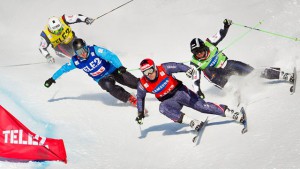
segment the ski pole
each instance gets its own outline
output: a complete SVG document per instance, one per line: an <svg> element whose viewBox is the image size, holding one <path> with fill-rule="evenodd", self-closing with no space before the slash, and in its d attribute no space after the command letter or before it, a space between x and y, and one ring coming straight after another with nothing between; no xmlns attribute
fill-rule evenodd
<svg viewBox="0 0 300 169"><path fill-rule="evenodd" d="M215 55L217 55L233 45L233 44L237 42L247 35L252 29L251 29L247 31L234 40L228 45L223 49L217 52ZM257 23L254 27L255 28L262 24L263 21L261 21ZM130 69L126 71L132 71L139 70L139 68L135 69ZM179 62L182 63L186 63L191 61L185 61L183 62ZM201 67L199 66L195 69L199 69Z"/></svg>
<svg viewBox="0 0 300 169"><path fill-rule="evenodd" d="M253 27L254 28L247 31L234 40L228 45L223 49L218 52L217 54L221 53L222 52L231 46L235 43L240 40L248 34L251 30L256 29L257 29L258 26L262 24L263 21L260 21Z"/></svg>
<svg viewBox="0 0 300 169"><path fill-rule="evenodd" d="M254 30L266 33L277 36L286 38L291 39L296 41L300 41L300 40L299 38L291 37L284 35L280 35L282 34L275 33L268 31L260 29L254 28L256 27L251 27L237 23L233 23L233 25L234 25L246 28L253 30Z"/></svg>
<svg viewBox="0 0 300 169"><path fill-rule="evenodd" d="M142 128L140 123L139 128L140 133L141 137L140 135L141 138L143 134L142 132Z"/></svg>
<svg viewBox="0 0 300 169"><path fill-rule="evenodd" d="M141 70L140 69L140 68L136 68L132 69L128 69L126 70L130 72L131 71Z"/></svg>
<svg viewBox="0 0 300 169"><path fill-rule="evenodd" d="M48 62L37 62L35 63L28 63L20 64L8 65L0 66L1 67L11 67L24 66L32 65L37 64L43 64Z"/></svg>
<svg viewBox="0 0 300 169"><path fill-rule="evenodd" d="M123 6L124 6L133 1L134 0L131 0L113 9L112 10L105 13L95 18L94 21L112 12L117 9L122 7Z"/></svg>
<svg viewBox="0 0 300 169"><path fill-rule="evenodd" d="M251 29L247 31L239 36L239 37L234 40L228 45L223 49L217 52L215 55L216 56L220 53L221 53L225 50L232 46L232 45L240 40L248 34L252 29ZM263 21L261 21L257 23L254 28L255 28L262 24ZM201 66L200 64L196 69L198 70Z"/></svg>

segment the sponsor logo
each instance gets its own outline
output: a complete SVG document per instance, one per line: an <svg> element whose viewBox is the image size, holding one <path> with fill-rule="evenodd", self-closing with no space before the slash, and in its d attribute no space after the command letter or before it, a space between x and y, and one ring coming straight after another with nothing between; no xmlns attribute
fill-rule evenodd
<svg viewBox="0 0 300 169"><path fill-rule="evenodd" d="M104 72L105 70L105 69L102 65L101 68L95 72L94 73L90 73L91 76L96 76Z"/></svg>
<svg viewBox="0 0 300 169"><path fill-rule="evenodd" d="M157 87L153 90L153 94L154 92L155 94L160 92L165 89L167 85L169 82L169 78L168 77L166 78L163 80L161 80L163 81L159 83Z"/></svg>
<svg viewBox="0 0 300 169"><path fill-rule="evenodd" d="M86 72L91 72L92 71L99 66L102 62L102 60L101 59L97 57L98 58L93 58L95 59L90 62L89 63L89 64L82 69Z"/></svg>
<svg viewBox="0 0 300 169"><path fill-rule="evenodd" d="M148 64L146 64L144 65L139 69L142 71L144 71L150 68L152 66Z"/></svg>
<svg viewBox="0 0 300 169"><path fill-rule="evenodd" d="M45 141L46 141L46 137L42 137L38 135L33 136L29 134L28 133L27 139L23 134L23 130L5 130L1 133L4 135L4 143L7 144L12 144L29 145L43 145L49 148L49 146L48 145L44 145Z"/></svg>
<svg viewBox="0 0 300 169"><path fill-rule="evenodd" d="M68 36L71 32L71 29L69 28L67 28L66 31L64 31L60 37L56 40L55 39L55 43L58 43L59 44L65 41Z"/></svg>
<svg viewBox="0 0 300 169"><path fill-rule="evenodd" d="M172 85L162 94L160 94L160 97L163 97L164 96L174 89L175 87L176 86Z"/></svg>
<svg viewBox="0 0 300 169"><path fill-rule="evenodd" d="M216 64L218 60L218 56L214 56L211 61L209 65L211 67L215 66L215 64Z"/></svg>

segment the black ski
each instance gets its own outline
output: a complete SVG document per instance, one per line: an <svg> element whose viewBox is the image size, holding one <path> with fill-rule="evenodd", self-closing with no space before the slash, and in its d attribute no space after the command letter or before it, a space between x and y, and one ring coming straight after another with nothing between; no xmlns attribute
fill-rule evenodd
<svg viewBox="0 0 300 169"><path fill-rule="evenodd" d="M197 144L195 145L197 145L200 143L201 137L203 133L204 129L208 122L208 116L205 121L202 123L201 124L200 129L196 132L196 136L193 137L192 142Z"/></svg>
<svg viewBox="0 0 300 169"><path fill-rule="evenodd" d="M297 74L296 67L294 67L293 72L294 76L294 80L293 84L290 88L291 95L292 94L294 94L296 90Z"/></svg>
<svg viewBox="0 0 300 169"><path fill-rule="evenodd" d="M246 113L244 109L244 107L242 107L240 111L243 115L244 116L244 120L242 124L243 126L243 128L241 132L242 132L242 134L246 133L248 131L247 118Z"/></svg>

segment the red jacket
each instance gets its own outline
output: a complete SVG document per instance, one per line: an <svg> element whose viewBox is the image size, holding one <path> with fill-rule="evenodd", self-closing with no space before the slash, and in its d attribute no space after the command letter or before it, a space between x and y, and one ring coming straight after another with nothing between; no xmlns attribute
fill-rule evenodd
<svg viewBox="0 0 300 169"><path fill-rule="evenodd" d="M166 74L166 72L164 68L160 65L158 66L157 67L157 76L156 80L152 81L146 78L146 76L142 76L144 77L140 78L140 82L147 92L155 94L155 97L159 100L164 100L172 96L179 86L181 86L182 83L176 79L171 75Z"/></svg>

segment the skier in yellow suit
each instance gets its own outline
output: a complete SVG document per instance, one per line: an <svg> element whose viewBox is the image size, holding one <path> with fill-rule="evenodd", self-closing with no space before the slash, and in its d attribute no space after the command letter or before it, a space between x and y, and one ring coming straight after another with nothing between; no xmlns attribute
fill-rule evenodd
<svg viewBox="0 0 300 169"><path fill-rule="evenodd" d="M40 33L41 39L39 49L42 55L46 58L48 63L55 63L55 60L53 56L51 56L47 49L50 43L56 54L57 55L61 57L67 57L71 58L74 54L74 51L72 47L73 40L76 39L76 36L69 25L72 24L77 23L84 22L88 25L92 24L94 20L94 19L79 14L77 15L72 15L68 16L64 15L60 17L51 17L49 20L47 25L46 25L44 30Z"/></svg>

